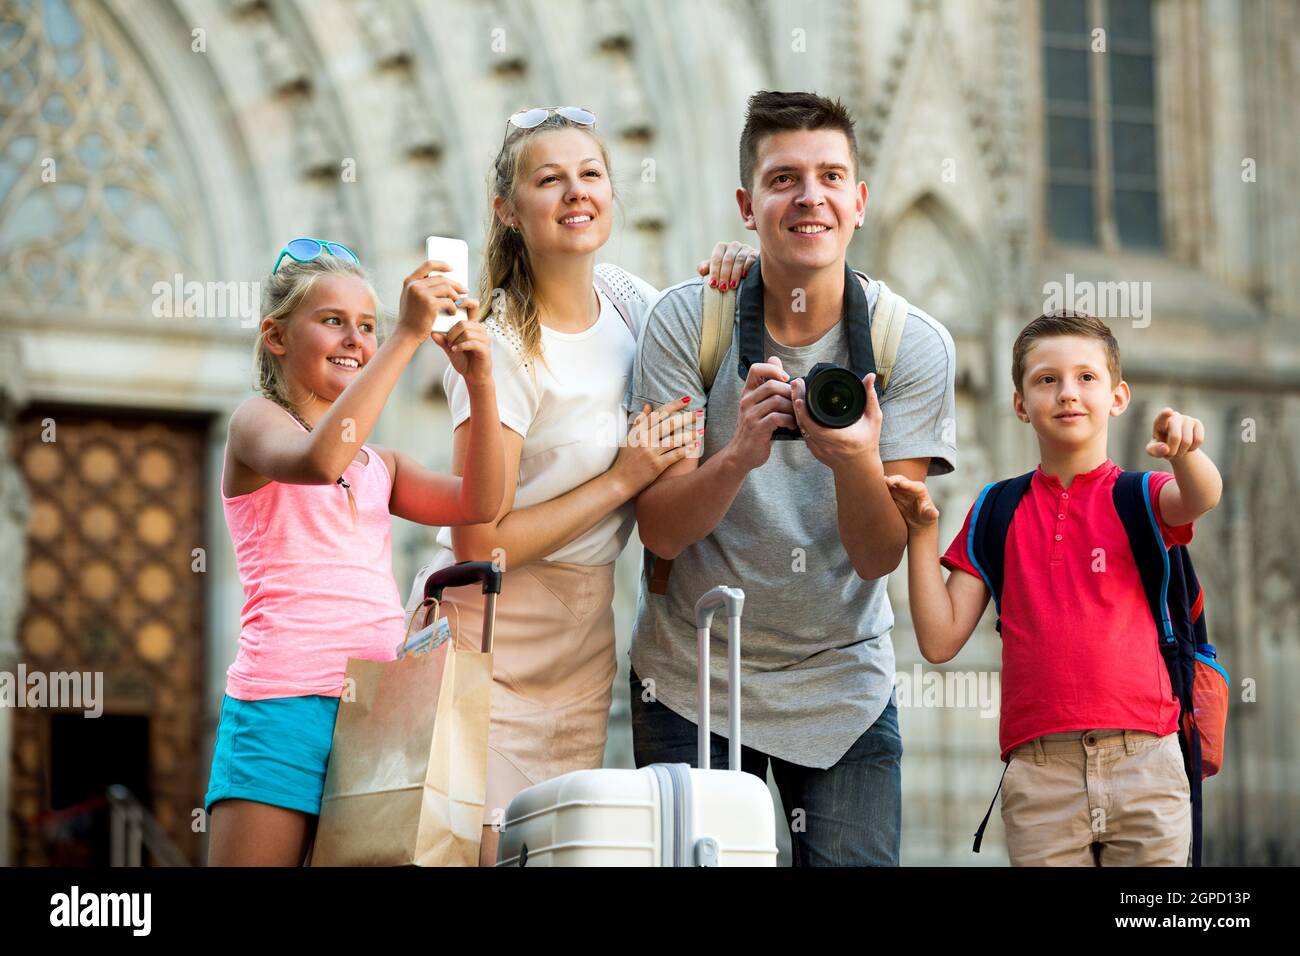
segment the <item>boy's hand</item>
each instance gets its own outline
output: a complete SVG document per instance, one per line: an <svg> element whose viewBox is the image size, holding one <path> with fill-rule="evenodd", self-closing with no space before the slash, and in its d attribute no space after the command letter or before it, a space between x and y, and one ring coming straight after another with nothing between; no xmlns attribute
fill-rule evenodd
<svg viewBox="0 0 1300 956"><path fill-rule="evenodd" d="M898 508L908 526L910 531L919 531L935 525L939 518L939 511L933 503L925 483L909 479L901 475L886 475L885 480L895 504Z"/></svg>
<svg viewBox="0 0 1300 956"><path fill-rule="evenodd" d="M1166 406L1157 414L1153 426L1153 439L1147 443L1145 450L1151 457L1171 460L1183 457L1200 448L1204 440L1204 426L1200 420L1181 414Z"/></svg>

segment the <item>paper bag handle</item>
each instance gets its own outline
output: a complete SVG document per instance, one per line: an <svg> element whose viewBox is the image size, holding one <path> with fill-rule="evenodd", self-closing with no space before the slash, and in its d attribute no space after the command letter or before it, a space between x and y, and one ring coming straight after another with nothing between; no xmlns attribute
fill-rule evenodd
<svg viewBox="0 0 1300 956"><path fill-rule="evenodd" d="M421 628L427 627L436 619L441 608L441 601L434 598L424 598L412 613L408 621L398 657L404 657L407 651L407 644L410 638L412 630L421 611L425 612ZM453 636L459 632L459 611L454 602L451 606L456 615L456 625L451 632Z"/></svg>

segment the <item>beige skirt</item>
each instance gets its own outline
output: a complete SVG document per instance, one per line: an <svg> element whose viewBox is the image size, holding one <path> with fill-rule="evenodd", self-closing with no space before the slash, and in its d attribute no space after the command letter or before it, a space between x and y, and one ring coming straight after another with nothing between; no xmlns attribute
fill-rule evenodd
<svg viewBox="0 0 1300 956"><path fill-rule="evenodd" d="M615 674L614 563L596 566L540 561L505 572L496 607L485 825L502 822L508 802L522 789L574 770L599 768L602 764ZM456 632L457 647L478 650L481 641L484 599L480 585L446 590L443 612ZM407 613L422 599L424 582L431 570L453 563L446 550L416 576Z"/></svg>

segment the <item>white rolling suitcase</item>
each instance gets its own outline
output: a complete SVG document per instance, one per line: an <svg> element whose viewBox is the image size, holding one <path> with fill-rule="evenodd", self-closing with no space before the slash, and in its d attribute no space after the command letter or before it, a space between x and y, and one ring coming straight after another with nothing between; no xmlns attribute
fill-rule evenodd
<svg viewBox="0 0 1300 956"><path fill-rule="evenodd" d="M637 770L607 769L576 771L524 790L510 802L498 846L498 866L776 866L774 803L763 780L740 770L740 618L745 594L738 588L717 587L703 596L695 607L700 672L697 680L699 770L684 764L657 764ZM729 770L709 770L709 629L716 608L726 607L728 615Z"/></svg>

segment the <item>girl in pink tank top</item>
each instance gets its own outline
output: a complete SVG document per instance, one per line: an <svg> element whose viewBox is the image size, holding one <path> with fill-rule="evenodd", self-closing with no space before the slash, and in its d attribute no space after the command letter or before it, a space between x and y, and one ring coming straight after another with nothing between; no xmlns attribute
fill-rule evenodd
<svg viewBox="0 0 1300 956"><path fill-rule="evenodd" d="M221 483L222 499L245 596L237 658L229 669L205 806L211 814L209 865L296 865L303 862L315 825L347 658L392 659L403 634L403 611L391 568L390 514L428 525L476 524L495 519L504 494L503 452L487 338L469 291L445 275L446 263L424 262L404 281L396 328L381 346L377 339L377 298L353 252L336 243L299 238L288 243L263 287L262 320L254 355L260 395L244 402L231 417ZM400 452L365 444L399 376L420 345L431 337L470 383L476 413L462 477L435 473ZM431 331L438 313L455 314L461 306L469 316L444 334Z"/></svg>

